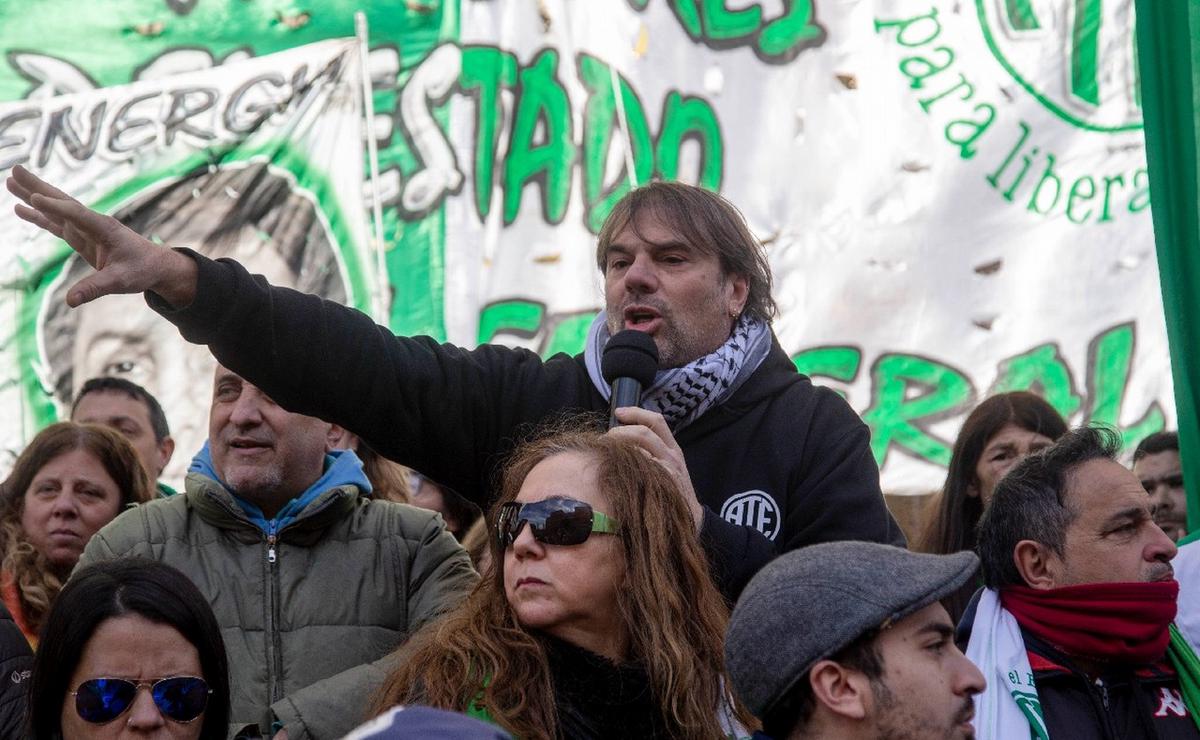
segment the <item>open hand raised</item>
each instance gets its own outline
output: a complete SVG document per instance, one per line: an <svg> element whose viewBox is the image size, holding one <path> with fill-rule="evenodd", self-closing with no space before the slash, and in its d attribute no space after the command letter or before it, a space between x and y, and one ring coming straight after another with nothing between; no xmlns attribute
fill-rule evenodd
<svg viewBox="0 0 1200 740"><path fill-rule="evenodd" d="M15 205L15 215L63 240L97 271L70 287L67 294L67 305L76 307L105 295L153 291L177 308L190 304L195 294L197 269L194 261L182 254L158 246L109 216L98 213L18 165L6 182L7 189L24 203Z"/></svg>

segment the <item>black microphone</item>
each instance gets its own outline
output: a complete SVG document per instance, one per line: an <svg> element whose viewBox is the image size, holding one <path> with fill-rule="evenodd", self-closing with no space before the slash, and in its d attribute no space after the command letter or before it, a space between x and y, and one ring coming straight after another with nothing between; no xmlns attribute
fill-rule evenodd
<svg viewBox="0 0 1200 740"><path fill-rule="evenodd" d="M653 383L658 369L658 352L654 340L644 332L628 329L619 332L610 338L602 352L601 367L602 376L611 388L609 429L621 424L614 415L617 408L640 405L642 390Z"/></svg>

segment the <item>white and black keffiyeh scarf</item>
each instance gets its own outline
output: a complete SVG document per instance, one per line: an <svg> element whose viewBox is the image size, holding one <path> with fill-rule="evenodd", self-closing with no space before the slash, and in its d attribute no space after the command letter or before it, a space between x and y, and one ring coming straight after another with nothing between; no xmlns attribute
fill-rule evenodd
<svg viewBox="0 0 1200 740"><path fill-rule="evenodd" d="M713 352L683 366L659 371L652 386L643 392L641 407L662 414L673 430L678 431L733 394L758 367L766 357L771 347L771 333L765 321L742 315L728 340ZM591 381L607 401L612 391L601 374L602 352L610 336L606 323L606 312L601 310L589 330L585 351L585 361Z"/></svg>

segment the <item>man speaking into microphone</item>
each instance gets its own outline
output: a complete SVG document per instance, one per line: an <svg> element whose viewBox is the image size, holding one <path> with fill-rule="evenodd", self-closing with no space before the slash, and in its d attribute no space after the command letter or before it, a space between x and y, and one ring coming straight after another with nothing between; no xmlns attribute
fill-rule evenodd
<svg viewBox="0 0 1200 740"><path fill-rule="evenodd" d="M775 311L767 256L736 209L719 195L680 183L654 182L633 190L614 206L599 235L596 261L604 279L606 308L591 327L584 352L574 358L563 354L544 360L529 351L489 345L470 350L441 344L429 337L397 337L354 309L266 283L229 259L213 261L186 249L163 249L16 167L7 187L24 202L17 215L62 237L99 270L67 291L72 307L111 293L145 292L149 305L177 326L186 340L208 345L219 362L258 387L284 408L344 426L385 456L410 466L486 507L495 468L509 450L520 429L570 410L608 412L612 387L601 372L604 347L621 330L635 330L651 337L659 357L655 377L642 393L640 406L615 410L621 425L609 433L632 435L649 453L669 466L680 480L720 587L730 599L771 554L825 541L857 539L903 545L903 536L884 504L866 426L840 396L799 374L770 329Z"/></svg>

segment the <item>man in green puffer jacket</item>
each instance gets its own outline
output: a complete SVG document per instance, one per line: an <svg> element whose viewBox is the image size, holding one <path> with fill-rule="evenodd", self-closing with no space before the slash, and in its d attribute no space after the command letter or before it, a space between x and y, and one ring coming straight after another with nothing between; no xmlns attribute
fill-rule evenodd
<svg viewBox="0 0 1200 740"><path fill-rule="evenodd" d="M386 675L389 652L430 618L456 605L477 580L468 558L436 514L405 505L369 499L370 486L353 451L327 452L328 443L340 429L317 419L284 411L254 386L222 366L216 369L208 443L194 459L185 483L185 495L155 501L125 512L91 539L78 566L136 554L165 562L185 572L209 599L223 632L231 674L231 718L236 728L253 723L266 738L283 728L291 740L340 737L364 720L368 699Z"/></svg>

